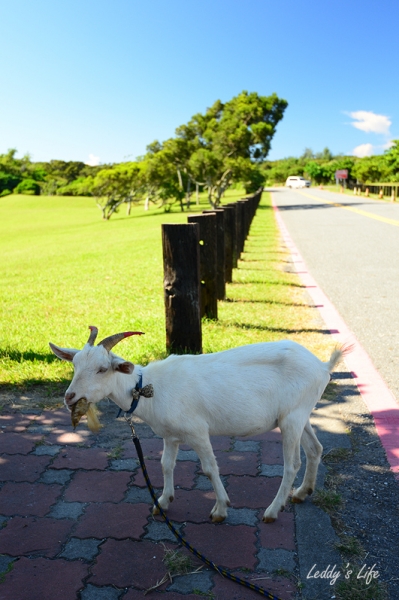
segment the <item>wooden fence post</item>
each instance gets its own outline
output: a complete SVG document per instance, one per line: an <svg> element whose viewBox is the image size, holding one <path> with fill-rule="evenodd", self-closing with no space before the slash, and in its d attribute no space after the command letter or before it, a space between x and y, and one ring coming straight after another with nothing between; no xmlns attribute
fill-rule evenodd
<svg viewBox="0 0 399 600"><path fill-rule="evenodd" d="M237 260L239 260L244 247L244 243L245 239L244 234L244 210L243 203L239 201L236 202L237 212L236 226L237 236Z"/></svg>
<svg viewBox="0 0 399 600"><path fill-rule="evenodd" d="M223 208L218 208L213 210L204 210L203 214L215 213L216 215L217 248L217 300L224 300L226 295L225 276L225 212Z"/></svg>
<svg viewBox="0 0 399 600"><path fill-rule="evenodd" d="M162 224L163 263L164 267L164 296L166 320L166 345L168 352L180 354L185 353L202 353L202 339L200 305L200 289L199 224Z"/></svg>
<svg viewBox="0 0 399 600"><path fill-rule="evenodd" d="M216 220L217 218L215 213L192 215L188 216L188 223L199 223L200 272L201 292L201 317L205 316L210 319L217 319L217 247Z"/></svg>
<svg viewBox="0 0 399 600"><path fill-rule="evenodd" d="M235 232L235 209L231 206L223 206L224 214L224 228L225 250L225 282L232 283L233 259L234 248Z"/></svg>
<svg viewBox="0 0 399 600"><path fill-rule="evenodd" d="M249 232L251 222L250 215L250 204L249 199L244 198L238 201L242 206L243 208L243 224L242 222L243 238L242 251L244 250L245 242Z"/></svg>
<svg viewBox="0 0 399 600"><path fill-rule="evenodd" d="M238 259L238 238L237 233L238 227L237 223L238 215L237 203L230 203L226 206L233 209L232 226L232 267L237 269Z"/></svg>

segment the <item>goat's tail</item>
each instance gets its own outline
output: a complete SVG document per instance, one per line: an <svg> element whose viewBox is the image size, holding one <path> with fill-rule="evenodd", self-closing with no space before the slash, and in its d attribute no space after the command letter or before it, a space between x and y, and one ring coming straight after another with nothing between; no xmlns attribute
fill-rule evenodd
<svg viewBox="0 0 399 600"><path fill-rule="evenodd" d="M332 353L330 358L327 364L330 374L343 358L346 355L350 353L354 349L353 345L348 344L344 344L336 347Z"/></svg>

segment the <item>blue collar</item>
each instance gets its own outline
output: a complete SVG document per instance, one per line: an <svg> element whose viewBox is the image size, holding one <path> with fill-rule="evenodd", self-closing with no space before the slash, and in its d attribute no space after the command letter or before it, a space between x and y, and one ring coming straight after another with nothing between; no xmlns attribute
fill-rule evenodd
<svg viewBox="0 0 399 600"><path fill-rule="evenodd" d="M119 418L122 412L124 412L129 415L133 413L136 409L138 405L140 396L139 392L142 388L142 371L140 370L139 374L139 378L137 382L133 391L133 400L129 410L125 411L123 411L120 407L116 418Z"/></svg>

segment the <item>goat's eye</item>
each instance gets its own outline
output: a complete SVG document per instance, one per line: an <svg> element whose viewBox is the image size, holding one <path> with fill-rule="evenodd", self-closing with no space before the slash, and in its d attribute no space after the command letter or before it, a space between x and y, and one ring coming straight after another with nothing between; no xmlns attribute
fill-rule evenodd
<svg viewBox="0 0 399 600"><path fill-rule="evenodd" d="M108 369L105 367L101 367L97 372L97 374L100 373L105 373Z"/></svg>

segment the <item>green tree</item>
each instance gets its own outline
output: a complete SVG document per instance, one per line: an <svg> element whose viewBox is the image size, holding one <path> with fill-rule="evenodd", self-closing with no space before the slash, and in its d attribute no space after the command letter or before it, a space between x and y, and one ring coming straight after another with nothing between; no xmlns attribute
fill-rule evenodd
<svg viewBox="0 0 399 600"><path fill-rule="evenodd" d="M303 153L300 158L300 160L307 162L315 158L315 156L311 148L305 148L304 152Z"/></svg>
<svg viewBox="0 0 399 600"><path fill-rule="evenodd" d="M50 162L46 164L46 172L50 175L55 178L59 178L60 180L64 180L66 184L70 183L76 179L80 176L82 170L84 170L86 166L84 162L78 161L51 160Z"/></svg>
<svg viewBox="0 0 399 600"><path fill-rule="evenodd" d="M21 171L21 165L22 161L16 158L17 149L9 149L7 153L0 155L0 195L5 195L11 193L23 179Z"/></svg>
<svg viewBox="0 0 399 600"><path fill-rule="evenodd" d="M15 188L13 192L17 194L34 195L40 195L40 186L34 179L26 178L21 180Z"/></svg>
<svg viewBox="0 0 399 600"><path fill-rule="evenodd" d="M214 208L218 205L225 190L233 183L246 178L249 172L255 173L253 166L264 161L270 149L272 139L278 123L282 118L287 105L286 101L278 98L276 94L267 97L245 91L224 104L219 99L203 114L194 115L187 127L187 131L197 139L197 149L190 155L189 168L197 184L207 189L209 202Z"/></svg>
<svg viewBox="0 0 399 600"><path fill-rule="evenodd" d="M306 174L310 177L312 181L318 184L326 183L331 181L331 171L324 165L319 162L311 161L305 165L305 170Z"/></svg>
<svg viewBox="0 0 399 600"><path fill-rule="evenodd" d="M387 150L384 156L385 160L387 166L389 171L388 176L390 181L394 182L399 181L399 140L393 140L392 143L393 144L389 150Z"/></svg>
<svg viewBox="0 0 399 600"><path fill-rule="evenodd" d="M382 155L376 156L365 157L357 160L354 165L351 172L353 177L358 181L362 183L366 183L381 182L389 180L390 171L386 160L386 156Z"/></svg>
<svg viewBox="0 0 399 600"><path fill-rule="evenodd" d="M180 205L181 210L183 210L183 201L185 194L184 187L180 180L175 163L171 158L169 151L160 148L158 151L147 155L142 164L142 169L145 192L145 208L148 209L149 203L158 203L164 207L165 211L169 211L172 204L177 201Z"/></svg>
<svg viewBox="0 0 399 600"><path fill-rule="evenodd" d="M319 159L325 161L330 161L334 158L332 153L331 152L328 147L325 147L322 152L317 153L315 156L316 159Z"/></svg>
<svg viewBox="0 0 399 600"><path fill-rule="evenodd" d="M118 164L114 167L100 170L94 178L92 182L91 189L92 194L96 196L96 202L102 213L103 219L109 220L114 213L117 212L120 206L125 203L128 205L128 214L130 214L130 208L132 203L136 203L142 200L145 189L141 163L132 162Z"/></svg>
<svg viewBox="0 0 399 600"><path fill-rule="evenodd" d="M293 157L288 157L288 158L271 162L264 163L262 167L265 171L268 184L271 185L275 183L284 183L289 176L302 176L304 173L304 167L302 163L302 158L298 159Z"/></svg>

